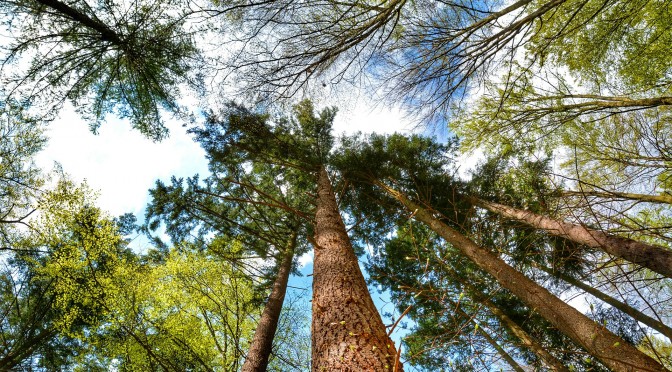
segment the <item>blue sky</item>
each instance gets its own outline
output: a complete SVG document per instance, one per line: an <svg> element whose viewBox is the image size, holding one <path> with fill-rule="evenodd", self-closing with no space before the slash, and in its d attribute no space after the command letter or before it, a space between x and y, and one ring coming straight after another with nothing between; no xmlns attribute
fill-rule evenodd
<svg viewBox="0 0 672 372"><path fill-rule="evenodd" d="M148 191L158 178L167 182L171 176L188 177L198 173L204 175L208 174L205 152L190 137L180 123L168 121L171 137L159 143L146 139L137 131L132 129L127 121L110 116L101 127L97 135L90 133L87 123L67 104L59 118L48 127L49 143L36 159L37 164L47 172L57 163L77 182L85 181L98 195L98 205L113 217L129 212L134 213L141 221L148 200ZM334 126L334 135L359 131L384 133L409 132L412 127L399 110L376 108L361 101L353 107L340 107ZM304 276L291 278L290 286L308 289L302 293L310 299L312 280L307 274L312 273L312 252L299 258ZM377 306L384 312L391 313L394 309L387 294L372 290L372 296ZM131 243L136 251L145 251L150 244L146 239L138 238ZM388 319L384 319L386 325L392 322Z"/></svg>

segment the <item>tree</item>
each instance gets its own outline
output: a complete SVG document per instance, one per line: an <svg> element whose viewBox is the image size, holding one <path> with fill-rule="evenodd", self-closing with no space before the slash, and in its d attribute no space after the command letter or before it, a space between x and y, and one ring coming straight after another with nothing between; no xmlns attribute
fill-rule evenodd
<svg viewBox="0 0 672 372"><path fill-rule="evenodd" d="M507 218L522 222L536 228L542 229L551 234L574 241L579 244L603 250L609 253L648 268L667 277L672 277L672 250L659 246L648 244L625 238L614 236L579 225L559 221L529 211L517 209L504 205L479 199L471 196L469 200L478 206Z"/></svg>
<svg viewBox="0 0 672 372"><path fill-rule="evenodd" d="M20 224L24 226L28 224L28 219L35 209L34 202L39 195L39 190L43 186L44 180L40 170L34 165L33 156L42 149L46 141L43 132L43 127L25 113L25 109L13 101L5 101L0 104L0 155L2 159L0 163L0 244L3 250L11 250L12 237L14 228Z"/></svg>
<svg viewBox="0 0 672 372"><path fill-rule="evenodd" d="M373 278L390 292L399 309L412 318L415 324L411 333L406 336L408 360L429 369L438 369L450 367L456 358L462 358L467 363L484 363L477 352L480 348L473 346L481 329L486 327L492 335L499 335L503 347L509 346L509 354L524 366L521 360L531 367L542 368L542 362L552 370L565 370L565 365L582 370L589 370L596 367L585 362L585 351L579 350L566 338L536 314L490 280L488 275L477 268L460 254L455 248L441 241L439 237L422 224L410 220L400 221L395 236L386 242L369 265ZM475 329L467 326L476 320L479 326Z"/></svg>
<svg viewBox="0 0 672 372"><path fill-rule="evenodd" d="M288 281L295 258L306 250L306 244L299 240L305 240L306 231L302 224L300 211L308 208L306 190L298 180L303 176L291 170L285 170L273 164L257 161L243 150L225 149L226 154L222 154L222 136L232 136L227 127L231 122L244 121L251 122L265 120L262 115L256 115L232 104L223 120L212 115L204 128L193 129L196 137L208 154L212 174L200 185L197 176L187 180L187 188L183 187L183 181L174 179L169 187L158 181L156 188L150 191L153 197L146 215L150 227L155 228L160 221L165 222L168 231L175 243L185 239L208 240L207 235L213 233L217 236L236 236L243 244L244 249L237 255L229 255L232 262L245 265L249 276L258 278L262 283L257 289L257 294L265 292L271 280L271 289L249 348L242 370L265 370L272 352L273 342L282 308ZM274 263L267 268L260 267L254 259L273 257ZM283 180L296 177L292 183ZM248 261L246 255L252 256Z"/></svg>
<svg viewBox="0 0 672 372"><path fill-rule="evenodd" d="M621 370L632 370L633 366L643 370L664 370L661 365L621 339L603 328L510 266L503 260L484 248L479 246L459 231L462 225L452 217L447 219L455 228L449 226L440 219L445 218L453 211L449 209L442 214L441 209L429 209L421 204L431 205L431 192L428 198L414 201L405 193L399 190L395 183L412 184L410 190L422 197L424 189L418 188L428 171L413 171L414 167L407 167L403 170L398 169L404 160L401 154L394 150L408 145L410 149L404 155L416 150L414 160L424 157L428 162L442 155L430 152L437 148L429 144L423 147L421 140L409 141L399 137L393 137L389 140L374 137L371 141L372 145L358 144L366 150L358 153L358 158L350 158L341 162L360 164L362 168L359 172L351 171L353 175L358 175L365 182L376 186L390 197L394 199L410 212L414 218L424 223L483 270L494 277L500 285L510 291L529 306L535 308L543 317L610 368ZM443 183L444 193L454 193L451 183ZM424 187L431 187L431 183L426 179ZM621 350L627 350L628 355L624 356ZM401 173L401 177L389 177ZM433 168L441 170L441 165ZM368 161L361 161L363 156ZM439 174L434 179L443 177ZM422 150L429 152L423 154Z"/></svg>
<svg viewBox="0 0 672 372"><path fill-rule="evenodd" d="M2 336L4 340L0 365L4 369L39 367L58 368L71 362L78 338L85 327L97 324L105 318L105 310L101 303L107 292L113 288L120 267L128 254L115 224L91 204L91 192L84 186L76 186L66 179L58 182L54 189L45 191L40 196L39 216L31 220L30 229L17 235L11 243L12 254L7 261L6 268L3 273L3 295L8 301L2 320Z"/></svg>
<svg viewBox="0 0 672 372"><path fill-rule="evenodd" d="M606 303L639 321L656 330L667 337L667 338L672 340L672 328L666 325L659 320L655 319L632 307L587 284L559 271L554 271L550 268L537 265L534 266L551 275L553 275L583 290Z"/></svg>
<svg viewBox="0 0 672 372"><path fill-rule="evenodd" d="M313 348L312 369L348 368L357 369L395 367L397 355L371 298L338 210L330 182L324 165L333 140L329 132L335 113L335 109L326 109L316 115L312 103L305 101L295 106L292 117L272 120L269 116L255 114L240 106L232 105L228 107L223 120L211 117L203 128L193 129L197 139L208 153L214 175L208 182L219 187L200 191L219 200L221 205L216 208L196 199L173 199L181 209L170 208L152 215L173 213L174 221L168 228L169 232L184 234L194 227L194 216L219 233L225 231L217 226L229 225L244 233L259 237L261 241L277 245L278 241L286 242L288 231L304 231L299 227L281 221L296 221L297 215L308 232L305 236L316 248L313 279ZM279 292L284 292L287 276L282 276L284 284L276 282ZM269 313L272 306L279 311L278 301L270 299L268 303ZM280 240L268 238L267 230L280 236ZM266 350L265 359L270 353L268 345L255 350ZM268 342L272 337L274 330L263 337ZM235 217L242 210L241 217Z"/></svg>
<svg viewBox="0 0 672 372"><path fill-rule="evenodd" d="M147 221L150 226L162 220L166 223L167 229L175 244L181 244L188 239L190 234L195 235L195 241L211 240L204 236L214 232L220 239L227 236L238 236L243 246L236 252L222 251L218 253L228 259L231 265L241 265L241 270L247 273L250 278L259 278L263 284L257 287L257 296L266 290L266 280L272 279L271 291L261 316L249 349L243 369L251 368L264 369L271 354L273 339L281 312L289 276L292 270L295 253L305 250L298 242L299 235L305 235L294 215L274 208L272 198L277 197L286 201L299 193L290 190L284 192L272 182L264 182L266 194L262 196L256 194L250 183L274 180L272 169L261 166L246 174L234 174L223 170L227 167L213 156L211 166L213 173L206 181L206 185L198 185L198 176L188 180L186 189L181 181L173 180L173 185L167 186L160 182L151 192L153 199L147 210ZM266 274L254 262L254 258L274 256L274 263ZM218 246L213 246L209 248L213 250Z"/></svg>
<svg viewBox="0 0 672 372"><path fill-rule="evenodd" d="M227 249L235 251L241 249L240 242L217 239L210 243L211 251L192 244L185 243L159 254L150 254L128 264L124 271L117 275L120 286L112 293L108 293L103 304L107 314L105 323L87 329L87 336L82 338L83 348L76 365L87 370L103 370L112 365L122 370L152 370L181 371L186 368L208 371L238 369L243 361L245 342L252 336L254 324L251 318L256 309L252 304L253 296L253 282L235 265L231 265L227 258L213 253ZM159 256L160 260L150 259Z"/></svg>
<svg viewBox="0 0 672 372"><path fill-rule="evenodd" d="M53 110L60 108L65 99L71 101L90 122L91 129L95 132L107 115L115 110L120 117L131 119L132 125L148 137L158 141L168 133L161 119L161 109L176 113L181 111L177 98L179 85L189 81L188 73L197 65L196 48L190 36L183 27L185 9L178 9L179 2L148 1L124 5L110 2L93 2L82 0L67 2L56 0L17 0L2 2L3 22L15 32L12 43L8 45L2 58L2 75L8 82L7 93L16 100L27 100L46 105L48 116L55 116Z"/></svg>

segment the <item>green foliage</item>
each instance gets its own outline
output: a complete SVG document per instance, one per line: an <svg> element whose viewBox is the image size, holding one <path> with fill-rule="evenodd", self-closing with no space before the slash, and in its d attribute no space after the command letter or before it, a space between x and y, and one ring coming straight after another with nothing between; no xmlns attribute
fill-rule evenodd
<svg viewBox="0 0 672 372"><path fill-rule="evenodd" d="M70 100L90 123L91 130L95 132L108 114L114 112L121 117L130 119L133 126L151 139L160 140L168 134L161 120L161 109L176 113L182 111L177 102L179 95L178 86L188 80L188 72L195 67L196 49L190 37L182 28L184 21L181 1L145 1L125 4L102 1L80 0L66 3L59 0L16 0L2 3L3 24L14 31L12 43L8 45L2 58L3 63L2 76L9 81L8 88L12 95L46 105L49 109L60 108L63 101Z"/></svg>
<svg viewBox="0 0 672 372"><path fill-rule="evenodd" d="M85 185L77 186L67 179L60 179L51 190L44 190L40 193L36 212L31 217L28 229L16 230L8 248L11 253L4 257L5 265L2 271L2 292L8 304L3 310L1 335L5 342L0 354L0 368L7 369L35 366L57 369L69 364L77 349L77 338L83 336L84 328L97 324L105 318L106 310L104 303L106 297L114 294L119 267L123 266L129 254L115 224L98 209L92 205L93 197Z"/></svg>
<svg viewBox="0 0 672 372"><path fill-rule="evenodd" d="M192 245L185 245L177 249L172 249L161 263L135 263L127 266L116 276L121 284L114 295L107 297L105 305L108 310L107 321L98 327L89 329L78 364L81 370L101 370L113 365L121 371L148 371L160 369L173 371L188 370L235 370L242 360L246 340L251 339L254 325L251 317L257 310L250 305L253 287L251 280L243 275L239 268ZM240 243L230 241L231 249Z"/></svg>
<svg viewBox="0 0 672 372"><path fill-rule="evenodd" d="M39 190L44 184L44 178L34 163L33 156L43 148L46 139L43 133L43 126L26 114L24 107L15 102L9 101L0 102L0 245L10 244L11 240L12 230L20 224L26 224L29 216L33 212L35 199L39 194Z"/></svg>
<svg viewBox="0 0 672 372"><path fill-rule="evenodd" d="M642 90L669 91L670 77L672 70L672 62L669 46L672 41L672 32L669 27L672 17L672 13L668 2L663 0L653 1L644 0L612 1L588 0L567 1L558 11L542 17L543 26L537 34L532 38L528 49L530 53L549 55L549 60L567 67L578 76L580 80L596 85L608 84L616 89L623 89L623 83L631 90L638 91Z"/></svg>
<svg viewBox="0 0 672 372"><path fill-rule="evenodd" d="M398 204L374 185L376 181L389 182L420 199L429 203L442 212L447 221L462 229L472 208L463 199L462 191L464 186L456 177L456 171L452 162L456 143L451 140L446 146L431 139L415 135L408 137L398 134L388 136L372 134L368 136L358 135L341 139L341 145L333 154L331 162L340 172L345 185L353 185L351 192L344 195L342 201L343 207L350 215L359 216L361 220L354 230L355 235L375 244L379 243L384 235L380 232L388 229L400 218L405 218L398 211Z"/></svg>
<svg viewBox="0 0 672 372"><path fill-rule="evenodd" d="M67 336L74 336L81 325L92 324L106 314L102 304L104 297L112 294L116 273L119 266L124 264L126 252L124 243L114 223L103 215L100 210L92 206L90 193L85 186L78 187L66 180L61 180L54 189L44 193L40 200L40 215L36 218L35 227L17 243L17 250L25 251L26 255L21 256L33 273L34 279L48 284L48 292L53 298L53 308L58 314L53 326Z"/></svg>
<svg viewBox="0 0 672 372"><path fill-rule="evenodd" d="M490 368L482 365L484 359L496 365L498 358L487 341L478 333L478 328L487 329L488 333L502 337L496 341L504 344L512 354L538 368L541 363L537 356L525 348L514 334L491 313L483 303L488 300L501 310L565 364L581 370L602 371L601 367L585 363L584 352L535 313L498 286L489 276L476 268L451 246L444 243L425 226L410 221L399 226L394 237L388 240L369 265L374 280L389 291L399 311L411 308L407 315L414 325L404 340L407 346L405 356L411 364L432 370L453 369L460 365L473 365L476 370Z"/></svg>

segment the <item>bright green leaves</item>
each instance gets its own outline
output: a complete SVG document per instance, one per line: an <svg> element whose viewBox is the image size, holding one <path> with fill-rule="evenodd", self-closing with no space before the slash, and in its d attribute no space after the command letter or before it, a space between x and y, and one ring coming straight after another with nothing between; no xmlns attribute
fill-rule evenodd
<svg viewBox="0 0 672 372"><path fill-rule="evenodd" d="M54 326L66 335L72 336L81 325L94 323L105 314L104 297L115 295L115 279L118 266L123 265L125 244L118 233L116 224L91 205L90 192L84 187L77 187L67 180L61 180L54 190L46 192L40 200L39 216L32 225L33 229L17 244L17 248L30 253L24 257L33 274L34 280L44 283L53 300L53 308L58 314L54 321Z"/></svg>
<svg viewBox="0 0 672 372"><path fill-rule="evenodd" d="M672 60L669 55L672 35L669 25L672 20L672 10L669 3L663 0L653 1L640 0L620 1L575 0L566 2L558 10L543 17L543 26L538 34L532 38L529 49L531 53L548 53L555 62L568 67L582 82L596 86L607 84L624 93L620 80L624 81L629 87L628 91L652 90L658 92L668 90L670 73L672 72Z"/></svg>
<svg viewBox="0 0 672 372"><path fill-rule="evenodd" d="M186 245L178 249L171 249L163 263L138 264L126 266L124 272L119 272L119 279L123 284L116 295L106 299L109 315L106 322L96 328L92 328L86 341L89 346L80 363L88 368L105 366L113 359L121 370L152 370L158 365L171 370L190 368L201 370L235 370L241 360L246 340L250 339L254 326L252 319L256 309L249 305L252 297L252 282L230 263L207 253L195 246Z"/></svg>

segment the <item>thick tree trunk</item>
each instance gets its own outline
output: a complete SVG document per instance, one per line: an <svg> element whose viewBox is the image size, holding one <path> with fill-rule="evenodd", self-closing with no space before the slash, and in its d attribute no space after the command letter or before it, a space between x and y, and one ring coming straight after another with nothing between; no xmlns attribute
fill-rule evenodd
<svg viewBox="0 0 672 372"><path fill-rule="evenodd" d="M326 170L322 167L318 174L317 207L315 219L315 242L312 311L312 370L321 372L340 371L391 371L395 370L396 351L370 295L355 254L341 218ZM402 371L399 365L395 371Z"/></svg>
<svg viewBox="0 0 672 372"><path fill-rule="evenodd" d="M519 221L535 228L545 230L550 234L564 238L593 248L600 249L615 256L642 266L672 279L672 249L644 243L629 239L611 235L579 225L560 221L528 211L514 208L504 205L472 197L468 199L474 204L508 219Z"/></svg>
<svg viewBox="0 0 672 372"><path fill-rule="evenodd" d="M552 294L547 290L517 271L491 252L479 246L457 231L449 227L420 205L413 202L404 195L382 183L377 184L412 212L416 219L424 223L460 251L482 269L494 277L500 285L511 292L562 332L584 348L604 364L615 371L664 371L667 370L650 357L590 319Z"/></svg>
<svg viewBox="0 0 672 372"><path fill-rule="evenodd" d="M672 328L671 328L660 321L647 315L636 309L622 302L585 283L570 276L540 265L535 265L533 266L549 274L561 279L570 284L581 289L624 313L629 315L634 319L648 326L666 336L672 341Z"/></svg>
<svg viewBox="0 0 672 372"><path fill-rule="evenodd" d="M294 231L289 238L288 246L281 253L282 257L277 276L273 284L271 293L265 306L258 324L245 361L242 367L242 372L255 372L266 371L272 348L273 341L277 328L287 288L288 280L290 275L298 234Z"/></svg>

